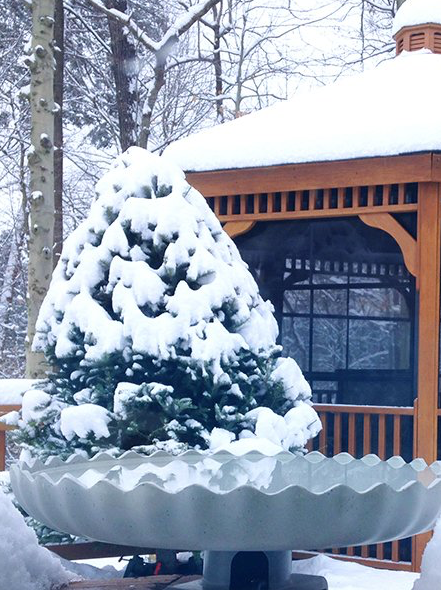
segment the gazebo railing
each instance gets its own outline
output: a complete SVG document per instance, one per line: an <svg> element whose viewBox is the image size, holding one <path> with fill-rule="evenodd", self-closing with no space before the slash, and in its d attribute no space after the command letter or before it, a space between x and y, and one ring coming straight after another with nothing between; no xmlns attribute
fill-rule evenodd
<svg viewBox="0 0 441 590"><path fill-rule="evenodd" d="M416 407L367 406L315 404L314 406L321 419L323 427L318 437L309 443L308 449L321 451L325 456L331 456L341 452L347 452L358 458L374 452L382 459L395 455L401 455L408 461L412 460ZM371 546L340 548L330 548L331 554L354 558L359 558L374 562L387 560L390 568L411 569L412 554L410 540L405 540Z"/></svg>

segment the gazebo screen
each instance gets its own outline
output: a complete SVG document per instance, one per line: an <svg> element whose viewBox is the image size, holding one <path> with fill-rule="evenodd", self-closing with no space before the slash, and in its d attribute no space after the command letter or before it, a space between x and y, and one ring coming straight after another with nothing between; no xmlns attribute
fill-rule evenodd
<svg viewBox="0 0 441 590"><path fill-rule="evenodd" d="M315 402L328 403L403 406L412 405L415 396L414 371L415 315L415 281L406 269L400 249L388 234L367 226L355 217L342 219L260 222L251 231L235 240L243 257L249 265L265 299L272 300L280 330L279 340L287 354L296 359L312 386ZM411 226L413 221L410 217L406 221Z"/></svg>

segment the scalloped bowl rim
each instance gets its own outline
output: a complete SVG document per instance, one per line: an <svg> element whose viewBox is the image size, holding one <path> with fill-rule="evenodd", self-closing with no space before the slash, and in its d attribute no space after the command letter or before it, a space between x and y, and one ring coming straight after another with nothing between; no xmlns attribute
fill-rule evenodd
<svg viewBox="0 0 441 590"><path fill-rule="evenodd" d="M337 489L347 489L361 496L366 495L381 487L387 488L398 494L415 486L428 490L441 485L441 461L436 461L429 465L422 459L415 459L407 464L399 455L384 461L374 454L368 454L358 460L348 453L340 453L332 457L326 457L322 453L315 451L302 456L285 451L272 455L267 455L259 451L249 451L240 455L224 450L207 453L191 450L175 455L159 450L147 456L133 451L127 451L117 457L107 452L100 452L89 459L75 453L64 460L56 456L49 457L43 462L39 459L24 460L12 465L11 472L17 471L31 484L39 479L43 479L53 487L57 488L67 481L85 490L92 490L102 485L110 486L123 493L127 494L140 487L148 487L170 496L175 496L188 490L202 490L208 493L224 497L238 490L252 490L266 496L275 496L289 489L301 489L314 496L321 496ZM397 489L385 481L378 481L360 492L347 483L335 483L320 491L312 491L308 486L298 483L290 484L270 492L248 483L238 485L230 490L216 491L205 485L198 483L192 483L177 490L168 490L154 482L140 480L128 490L121 485L104 477L89 485L80 481L74 474L66 472L55 482L46 472L74 465L91 465L107 462L113 462L117 465L132 459L147 463L154 459L162 459L171 462L187 458L212 459L217 457L233 459L290 459L297 458L315 465L322 462L334 461L343 466L356 462L363 465L366 469L373 468L382 463L396 470L410 466L416 474L427 469L433 473L434 480L427 485L420 481L410 479Z"/></svg>

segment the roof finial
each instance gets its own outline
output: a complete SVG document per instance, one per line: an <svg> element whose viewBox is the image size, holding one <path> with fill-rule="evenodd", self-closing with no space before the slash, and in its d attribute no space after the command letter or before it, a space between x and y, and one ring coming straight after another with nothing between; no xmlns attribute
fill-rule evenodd
<svg viewBox="0 0 441 590"><path fill-rule="evenodd" d="M397 55L404 51L414 51L422 49L428 49L434 53L441 53L441 0L398 0L398 10L394 20L393 29L393 34L396 41L396 47Z"/></svg>

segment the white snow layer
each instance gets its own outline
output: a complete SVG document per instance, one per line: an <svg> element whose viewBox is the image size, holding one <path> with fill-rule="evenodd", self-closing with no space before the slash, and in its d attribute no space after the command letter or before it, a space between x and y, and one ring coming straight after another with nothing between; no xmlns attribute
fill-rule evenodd
<svg viewBox="0 0 441 590"><path fill-rule="evenodd" d="M60 430L64 437L69 441L76 435L80 438L85 438L92 432L96 438L107 438L110 434L107 426L111 419L108 411L103 407L89 403L85 403L78 406L71 406L62 409L60 417Z"/></svg>
<svg viewBox="0 0 441 590"><path fill-rule="evenodd" d="M421 571L421 576L415 583L412 590L433 590L441 588L441 518L440 518L435 528L433 537L426 547L423 555Z"/></svg>
<svg viewBox="0 0 441 590"><path fill-rule="evenodd" d="M186 171L215 170L337 160L403 154L424 151L441 150L441 110L438 105L441 92L441 55L432 54L428 49L406 54L384 62L372 70L340 80L336 83L307 92L299 92L291 99L216 127L202 131L171 144L165 151L165 155ZM383 97L389 97L393 108L385 108ZM440 0L433 0L433 3L441 4Z"/></svg>
<svg viewBox="0 0 441 590"><path fill-rule="evenodd" d="M22 418L24 422L38 421L38 420L44 413L51 400L51 396L43 390L37 389L29 389L24 395L22 399Z"/></svg>
<svg viewBox="0 0 441 590"><path fill-rule="evenodd" d="M37 384L39 380L27 379L0 379L0 404L8 404L19 405L22 401L22 395L29 389Z"/></svg>
<svg viewBox="0 0 441 590"><path fill-rule="evenodd" d="M47 550L39 546L34 531L27 527L23 518L6 495L0 490L0 587L4 590L51 590L77 577L67 572L61 565L58 559Z"/></svg>
<svg viewBox="0 0 441 590"><path fill-rule="evenodd" d="M440 0L406 0L406 1L397 12L393 24L392 34L394 35L404 27L427 24L431 23L436 24L441 24L441 4Z"/></svg>
<svg viewBox="0 0 441 590"><path fill-rule="evenodd" d="M54 272L50 288L39 315L34 347L40 351L48 344L55 344L56 355L60 358L75 354L75 346L70 338L72 326L78 326L87 338L85 361L99 359L105 354L121 351L131 342L133 351L166 359L174 354L174 345L179 340L189 342L193 359L218 365L242 347L261 350L274 344L278 329L270 303L262 301L255 283L234 244L225 233L203 197L186 183L183 172L165 160L138 148L130 148L97 185L98 197L92 206L89 216L66 240L60 262ZM138 245L130 249L122 225L127 224L143 238L153 237L154 243L170 240L164 256L164 266L157 270L151 269L142 259L143 255ZM182 280L173 294L167 297L161 273L174 273L176 265L189 261L188 280L206 277L201 289L193 290ZM121 321L113 320L92 296L91 292L104 276L103 264L110 263L109 284L114 311L120 315ZM229 332L213 314L226 300L240 298L243 304L234 318L241 325L237 332ZM158 175L158 185L168 184L174 187L170 195L160 198L140 198L144 187L150 185L154 175ZM154 317L145 316L140 308L148 303L153 309L161 299L166 305L166 312ZM104 231L102 241L96 246L91 243L92 236ZM107 218L109 210L119 215L109 226ZM171 240L173 235L179 236L175 241ZM116 192L114 186L123 187ZM60 322L60 311L64 314Z"/></svg>

